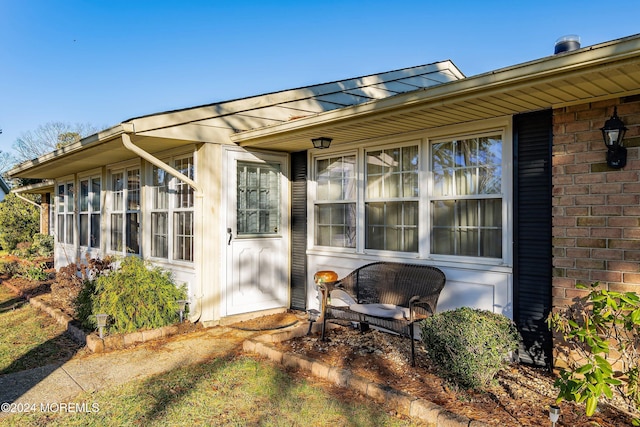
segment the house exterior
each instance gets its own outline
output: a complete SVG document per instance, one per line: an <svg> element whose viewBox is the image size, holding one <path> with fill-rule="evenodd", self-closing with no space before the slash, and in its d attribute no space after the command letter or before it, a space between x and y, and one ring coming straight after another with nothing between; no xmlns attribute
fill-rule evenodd
<svg viewBox="0 0 640 427"><path fill-rule="evenodd" d="M522 360L545 365L551 364L552 339L543 322L551 308L568 304L581 293L575 284L598 280L609 288L636 290L640 284L639 202L640 36L631 36L467 78L449 61L130 119L67 147L15 167L10 176L48 179L44 184L16 191L43 193L43 218L50 218L50 232L56 236L55 260L57 268L88 256L137 255L171 271L178 282L188 283L192 318L212 325L274 310L316 308L318 303L312 278L315 271L331 269L343 276L360 265L379 260L436 265L446 273L448 283L439 300L439 311L465 305L486 309L514 318L523 335ZM628 129L624 142L630 159L622 170L607 167L601 128L615 108ZM332 138L328 149L312 149L312 138Z"/></svg>

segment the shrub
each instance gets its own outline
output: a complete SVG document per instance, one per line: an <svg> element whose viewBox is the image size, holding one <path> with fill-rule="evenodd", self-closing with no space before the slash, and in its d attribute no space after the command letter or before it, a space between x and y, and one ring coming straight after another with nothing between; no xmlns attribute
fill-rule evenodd
<svg viewBox="0 0 640 427"><path fill-rule="evenodd" d="M577 288L590 290L588 295L579 299L570 307L558 312L551 313L547 320L550 328L563 335L566 346L558 346L568 367L560 369L560 376L554 384L560 390L557 399L558 403L563 400L584 402L586 415L591 416L595 411L600 397L612 398L615 390L625 399L631 411L640 409L640 297L634 292L620 292L598 289L600 283L596 282L589 287L578 283ZM635 419L633 425L640 425L640 419Z"/></svg>
<svg viewBox="0 0 640 427"><path fill-rule="evenodd" d="M465 307L436 314L424 320L421 325L423 342L426 348L428 358L432 361L443 377L461 386L476 389L482 389L491 381L507 359L510 352L517 350L519 343L519 335L513 322L505 316L482 310Z"/></svg>
<svg viewBox="0 0 640 427"><path fill-rule="evenodd" d="M173 281L171 274L157 267L151 266L134 256L124 258L118 269L106 275L99 275L92 285L85 285L87 294L80 294L79 299L91 298L92 304L92 314L104 313L109 314L111 322L110 331L119 333L159 327L174 323L179 320L176 300L186 299L186 286L177 287ZM90 323L95 326L95 316L90 316ZM89 288L94 285L94 289Z"/></svg>
<svg viewBox="0 0 640 427"><path fill-rule="evenodd" d="M41 263L40 265L30 265L24 268L20 276L28 279L32 281L46 281L49 277L48 273L44 271L44 267Z"/></svg>
<svg viewBox="0 0 640 427"><path fill-rule="evenodd" d="M33 241L30 250L32 255L44 257L49 257L53 255L54 247L54 236L50 235L38 233L33 236Z"/></svg>
<svg viewBox="0 0 640 427"><path fill-rule="evenodd" d="M23 267L21 261L17 257L11 256L0 259L0 274L9 276L10 277L23 273Z"/></svg>
<svg viewBox="0 0 640 427"><path fill-rule="evenodd" d="M36 207L20 199L14 194L10 192L0 204L0 245L4 250L13 251L20 242L30 242L33 235L39 232L39 212Z"/></svg>

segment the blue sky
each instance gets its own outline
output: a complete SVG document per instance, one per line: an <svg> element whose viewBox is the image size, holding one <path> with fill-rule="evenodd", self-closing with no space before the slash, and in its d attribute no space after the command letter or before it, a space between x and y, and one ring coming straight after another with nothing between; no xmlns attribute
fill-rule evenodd
<svg viewBox="0 0 640 427"><path fill-rule="evenodd" d="M196 1L0 0L0 151L12 152L11 146L20 135L50 121L89 123L102 129L137 116L342 79L450 59L468 76L552 55L556 39L569 33L581 36L582 47L640 33L640 2L636 0L611 2L581 1L379 1Z"/></svg>

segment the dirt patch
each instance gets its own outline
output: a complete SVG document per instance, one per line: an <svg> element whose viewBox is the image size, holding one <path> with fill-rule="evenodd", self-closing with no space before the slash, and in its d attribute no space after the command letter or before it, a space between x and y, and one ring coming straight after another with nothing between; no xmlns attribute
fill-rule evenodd
<svg viewBox="0 0 640 427"><path fill-rule="evenodd" d="M231 327L237 329L248 331L261 331L276 330L295 325L300 321L300 316L291 311L271 315L263 316L248 320L239 322L229 325Z"/></svg>
<svg viewBox="0 0 640 427"><path fill-rule="evenodd" d="M482 393L458 388L439 377L434 367L429 364L422 346L416 345L416 367L410 367L410 345L407 339L373 330L365 333L346 327L328 332L328 342L320 342L318 335L302 337L276 344L278 350L305 355L328 364L348 369L360 376L437 404L452 412L490 425L509 426L539 426L550 425L548 414L549 405L554 404L557 391L553 386L554 379L547 371L523 365L512 365L500 373L490 388ZM607 405L601 405L597 413L589 419L584 414L584 407L563 401L561 405L562 415L558 426L590 426L617 427L631 424L631 418L623 412Z"/></svg>

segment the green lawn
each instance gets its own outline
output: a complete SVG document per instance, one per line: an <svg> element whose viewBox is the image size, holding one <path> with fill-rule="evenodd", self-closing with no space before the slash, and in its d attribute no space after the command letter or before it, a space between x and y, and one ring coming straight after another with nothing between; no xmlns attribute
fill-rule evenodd
<svg viewBox="0 0 640 427"><path fill-rule="evenodd" d="M144 380L136 381L111 389L80 395L72 402L57 402L68 406L41 406L26 408L34 411L0 419L0 426L264 426L398 426L424 425L401 420L386 413L380 405L361 399L346 402L310 380L286 373L274 364L246 356L231 360L218 359L202 364L179 369ZM22 304L5 287L0 285L0 373L13 372L71 357L77 348L53 321L27 304Z"/></svg>
<svg viewBox="0 0 640 427"><path fill-rule="evenodd" d="M70 358L80 347L64 334L65 328L58 324L48 316L41 313L22 299L15 296L7 287L0 285L0 375L41 366Z"/></svg>

